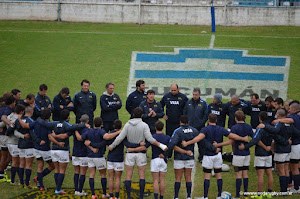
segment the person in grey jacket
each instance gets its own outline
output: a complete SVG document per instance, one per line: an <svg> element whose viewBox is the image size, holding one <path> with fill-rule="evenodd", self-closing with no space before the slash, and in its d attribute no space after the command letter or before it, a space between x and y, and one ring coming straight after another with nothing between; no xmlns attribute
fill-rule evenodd
<svg viewBox="0 0 300 199"><path fill-rule="evenodd" d="M167 146L156 141L152 136L149 128L147 124L141 120L143 112L142 108L136 107L133 112L133 119L131 119L127 122L122 131L112 144L108 148L110 151L118 145L126 138L128 142L138 144L145 145L146 140L152 144L159 147L166 152ZM137 153L127 153L125 159L126 171L126 176L125 185L128 198L130 198L131 186L131 180L135 164L137 164L140 181L139 180L140 188L140 194L139 199L143 198L145 186L145 172L147 161L146 153L135 152Z"/></svg>

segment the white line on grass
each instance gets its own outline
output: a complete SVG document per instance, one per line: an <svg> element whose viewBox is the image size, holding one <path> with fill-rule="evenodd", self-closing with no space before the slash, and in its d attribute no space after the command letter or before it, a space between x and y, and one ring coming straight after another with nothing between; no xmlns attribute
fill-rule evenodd
<svg viewBox="0 0 300 199"><path fill-rule="evenodd" d="M158 46L154 45L153 47L162 48L194 48L209 49L208 47L200 46ZM232 47L218 47L213 49L227 49L242 50L266 50L262 48L248 48Z"/></svg>
<svg viewBox="0 0 300 199"><path fill-rule="evenodd" d="M210 46L209 44L209 49L213 49L214 47L215 37L214 33L211 37Z"/></svg>
<svg viewBox="0 0 300 199"><path fill-rule="evenodd" d="M174 33L140 33L142 32L137 33L123 32L125 33L119 32L93 32L73 31L62 31L36 30L0 30L0 32L18 32L37 33L50 33L77 34L86 34L113 35L156 35L163 36L161 35L170 36L212 36L209 34L194 34ZM251 38L276 38L295 39L300 39L300 37L296 37L276 36L259 36L241 35L219 35L217 36L228 37L239 37L244 38L242 37Z"/></svg>

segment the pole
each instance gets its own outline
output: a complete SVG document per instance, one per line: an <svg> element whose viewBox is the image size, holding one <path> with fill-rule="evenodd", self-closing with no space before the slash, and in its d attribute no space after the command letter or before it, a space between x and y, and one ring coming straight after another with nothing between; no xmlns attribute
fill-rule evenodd
<svg viewBox="0 0 300 199"><path fill-rule="evenodd" d="M139 17L138 21L139 19L139 25L141 25L141 0L139 2L139 14L138 19Z"/></svg>
<svg viewBox="0 0 300 199"><path fill-rule="evenodd" d="M61 20L61 0L58 0L58 15L57 19L58 17L58 22L62 21Z"/></svg>
<svg viewBox="0 0 300 199"><path fill-rule="evenodd" d="M215 10L213 4L213 0L211 0L211 19L212 33L216 32L215 31Z"/></svg>

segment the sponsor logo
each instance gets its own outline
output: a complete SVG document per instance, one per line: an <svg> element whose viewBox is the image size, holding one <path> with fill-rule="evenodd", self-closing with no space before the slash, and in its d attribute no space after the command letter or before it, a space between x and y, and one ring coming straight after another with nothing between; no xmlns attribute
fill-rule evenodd
<svg viewBox="0 0 300 199"><path fill-rule="evenodd" d="M179 101L170 101L170 104L175 105L179 105Z"/></svg>
<svg viewBox="0 0 300 199"><path fill-rule="evenodd" d="M140 52L132 52L132 56L129 82L127 91L128 95L136 89L135 84L138 79L143 79L146 83L146 89L153 89L156 93L156 97L160 97L169 92L169 88L172 83L176 83L180 86L180 91L190 97L192 97L192 92L194 88L200 88L202 97L207 98L212 98L214 94L219 93L223 95L223 98L227 99L236 94L243 98L249 97L254 93L258 93L262 99L268 96L273 96L273 98L281 97L286 99L290 61L290 57L284 56L252 55L248 55L248 51L244 50L205 49L185 49L175 48L174 53Z"/></svg>
<svg viewBox="0 0 300 199"><path fill-rule="evenodd" d="M258 108L252 107L252 111L256 112L260 112L260 108Z"/></svg>
<svg viewBox="0 0 300 199"><path fill-rule="evenodd" d="M220 115L220 111L211 110L211 114L212 113L216 115Z"/></svg>
<svg viewBox="0 0 300 199"><path fill-rule="evenodd" d="M185 133L189 133L193 132L193 130L189 128L187 129L183 129L184 134Z"/></svg>

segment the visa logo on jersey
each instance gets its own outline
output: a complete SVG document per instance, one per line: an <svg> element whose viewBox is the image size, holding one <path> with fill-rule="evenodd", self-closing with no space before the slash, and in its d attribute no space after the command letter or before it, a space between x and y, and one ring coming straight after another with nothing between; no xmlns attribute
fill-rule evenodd
<svg viewBox="0 0 300 199"><path fill-rule="evenodd" d="M169 92L170 85L174 83L178 84L181 92L191 97L194 88L201 88L201 96L212 98L215 93L221 93L224 98L230 98L233 94L237 94L241 97L246 98L253 93L258 93L263 98L270 95L276 98L280 96L285 99L287 94L289 69L290 63L290 57L284 56L272 56L248 55L248 51L244 50L205 49L187 49L175 48L173 53L166 52L162 53L153 52L132 52L132 56L129 83L127 92L128 94L135 90L135 84L137 80L142 79L146 82L146 89L154 89L156 92L156 97L162 97L165 93Z"/></svg>

